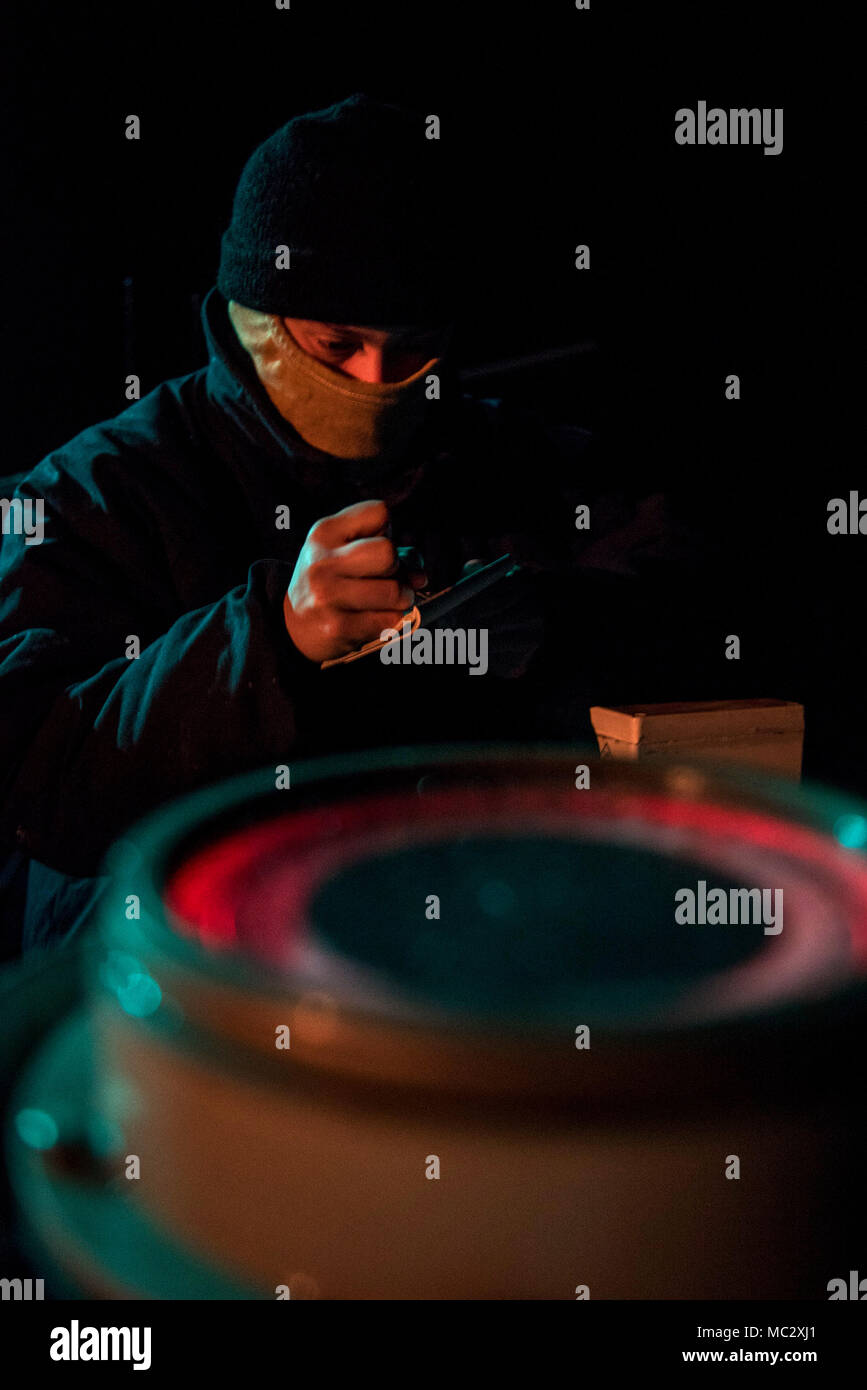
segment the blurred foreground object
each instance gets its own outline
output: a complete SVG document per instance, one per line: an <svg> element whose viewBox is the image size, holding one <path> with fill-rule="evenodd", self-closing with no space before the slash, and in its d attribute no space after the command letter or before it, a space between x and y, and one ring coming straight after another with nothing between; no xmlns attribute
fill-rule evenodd
<svg viewBox="0 0 867 1390"><path fill-rule="evenodd" d="M53 1006L37 1023L6 1113L7 1151L19 1218L37 1272L78 1297L272 1298L285 1286L292 1297L334 1299L571 1299L585 1286L593 1299L826 1299L827 1283L863 1261L861 1104L867 956L867 808L825 789L683 763L602 761L579 747L412 749L293 766L291 789L275 791L273 768L197 793L141 823L108 857L112 883L83 952L84 988L64 1016ZM699 885L782 894L778 924L685 925L676 919L676 894ZM17 975L3 1004L10 1020L23 987Z"/></svg>

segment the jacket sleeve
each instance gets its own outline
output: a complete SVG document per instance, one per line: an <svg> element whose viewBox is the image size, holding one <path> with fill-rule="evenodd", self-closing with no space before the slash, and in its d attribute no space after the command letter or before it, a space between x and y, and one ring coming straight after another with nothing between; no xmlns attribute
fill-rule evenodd
<svg viewBox="0 0 867 1390"><path fill-rule="evenodd" d="M16 497L48 497L43 543L27 545L23 536L5 535L0 556L0 842L5 850L16 847L51 867L72 875L93 875L110 843L140 816L178 795L230 774L284 760L299 738L298 707L318 671L294 649L283 624L282 599L292 574L289 563L264 558L251 564L244 581L208 605L182 614L172 602L170 578L153 541L157 518L117 523L121 500L106 513L101 497L44 462L18 486ZM127 657L129 636L140 638L140 656Z"/></svg>

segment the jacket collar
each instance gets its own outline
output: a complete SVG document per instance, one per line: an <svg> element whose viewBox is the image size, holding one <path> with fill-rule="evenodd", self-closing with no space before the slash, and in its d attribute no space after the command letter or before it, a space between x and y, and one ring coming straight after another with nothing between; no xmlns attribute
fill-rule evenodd
<svg viewBox="0 0 867 1390"><path fill-rule="evenodd" d="M237 425L259 445L269 445L269 451L285 458L308 458L312 462L325 459L321 452L311 448L277 412L257 376L252 360L239 341L229 318L227 302L215 285L207 294L201 307L201 320L209 355L207 374L208 394L234 421Z"/></svg>

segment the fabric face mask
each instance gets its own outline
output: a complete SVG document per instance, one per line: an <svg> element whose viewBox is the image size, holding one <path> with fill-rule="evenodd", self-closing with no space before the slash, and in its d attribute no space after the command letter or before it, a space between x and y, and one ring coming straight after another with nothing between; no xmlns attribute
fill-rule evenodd
<svg viewBox="0 0 867 1390"><path fill-rule="evenodd" d="M257 374L275 408L309 445L337 458L346 460L393 459L401 453L425 420L426 378L442 359L433 358L410 377L396 383L367 383L339 373L308 354L295 342L280 316L267 314L229 301L228 313L240 341L253 360Z"/></svg>

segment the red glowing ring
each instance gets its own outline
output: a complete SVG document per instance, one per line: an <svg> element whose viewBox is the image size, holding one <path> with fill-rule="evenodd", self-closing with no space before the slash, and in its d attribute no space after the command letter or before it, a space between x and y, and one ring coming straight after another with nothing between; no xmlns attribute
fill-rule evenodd
<svg viewBox="0 0 867 1390"><path fill-rule="evenodd" d="M828 991L864 971L867 960L867 859L839 845L828 835L761 810L687 801L652 792L531 787L473 786L428 791L421 797L401 793L355 798L319 808L283 814L274 820L227 834L195 853L168 878L163 901L172 929L212 951L242 950L301 978L323 969L323 952L310 927L310 906L322 884L341 869L374 853L473 835L522 835L541 830L565 837L632 844L723 870L756 887L783 888L786 907L785 931L763 937L763 946L752 957L693 988L683 1002L683 1017L722 1015Z"/></svg>

